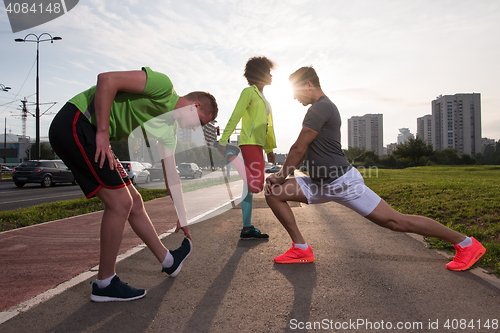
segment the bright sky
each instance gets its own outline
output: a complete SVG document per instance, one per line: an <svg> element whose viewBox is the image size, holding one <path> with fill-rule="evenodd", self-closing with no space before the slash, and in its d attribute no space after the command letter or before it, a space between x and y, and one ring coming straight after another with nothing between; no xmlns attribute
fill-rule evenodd
<svg viewBox="0 0 500 333"><path fill-rule="evenodd" d="M11 87L10 92L0 92L0 133L7 117L7 132L22 134L20 100L26 97L31 104L28 109L34 113L35 107L36 43L15 43L14 38L23 38L30 33L47 33L64 38L53 43L40 43L40 103L58 102L48 113L55 112L71 97L95 84L97 73L118 70L133 70L148 66L169 76L180 96L195 90L209 91L216 97L219 107L218 125L224 128L242 89L248 86L243 76L243 68L249 57L264 54L280 66L273 73L273 84L263 90L272 106L279 153L287 153L299 133L306 108L293 99L287 78L292 72L304 65L313 65L318 73L324 91L338 107L342 117L342 145L347 149L347 118L381 112L384 116L384 146L397 141L398 128L406 127L416 133L416 118L431 113L431 101L441 94L481 92L482 110L482 137L500 139L500 42L500 3L496 1L378 1L291 0L283 1L241 1L209 0L201 1L80 0L77 6L61 17L40 26L13 34L4 7L0 3L0 84ZM41 116L41 136L45 138L53 115ZM35 138L35 118L30 116L27 123L27 136ZM50 104L41 105L42 113Z"/></svg>

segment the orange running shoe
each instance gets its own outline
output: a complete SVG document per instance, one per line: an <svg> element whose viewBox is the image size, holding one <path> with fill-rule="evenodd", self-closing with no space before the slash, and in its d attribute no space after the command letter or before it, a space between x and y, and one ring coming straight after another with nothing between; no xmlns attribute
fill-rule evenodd
<svg viewBox="0 0 500 333"><path fill-rule="evenodd" d="M295 243L292 243L292 247L288 251L281 255L274 258L275 263L310 263L314 262L314 255L311 247L309 244L307 249L303 250L297 247L295 247Z"/></svg>
<svg viewBox="0 0 500 333"><path fill-rule="evenodd" d="M469 246L463 248L459 245L453 245L456 251L456 254L453 261L449 262L446 266L449 270L460 271L467 270L483 256L486 251L482 244L472 237L473 244Z"/></svg>

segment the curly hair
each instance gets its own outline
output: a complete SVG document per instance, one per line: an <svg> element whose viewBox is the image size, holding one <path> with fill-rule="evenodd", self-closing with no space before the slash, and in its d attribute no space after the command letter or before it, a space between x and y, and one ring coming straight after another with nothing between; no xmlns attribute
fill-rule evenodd
<svg viewBox="0 0 500 333"><path fill-rule="evenodd" d="M275 63L266 57L262 56L260 57L253 57L248 60L245 67L244 76L247 80L249 85L255 85L267 81L267 74L275 67Z"/></svg>

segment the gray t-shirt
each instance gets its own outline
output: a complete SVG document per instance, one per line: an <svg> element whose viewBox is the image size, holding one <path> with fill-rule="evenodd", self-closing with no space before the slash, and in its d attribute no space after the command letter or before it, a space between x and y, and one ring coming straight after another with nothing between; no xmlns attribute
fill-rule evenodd
<svg viewBox="0 0 500 333"><path fill-rule="evenodd" d="M319 185L323 185L327 184L341 176L352 167L343 152L341 146L341 134L340 130L341 124L341 118L338 110L334 103L326 96L321 96L309 109L306 114L302 125L319 132L317 136L307 149L305 157L309 173L313 181Z"/></svg>

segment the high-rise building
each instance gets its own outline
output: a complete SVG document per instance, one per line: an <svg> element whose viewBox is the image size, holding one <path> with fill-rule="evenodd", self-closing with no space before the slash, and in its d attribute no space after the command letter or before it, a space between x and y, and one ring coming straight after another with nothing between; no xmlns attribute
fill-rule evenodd
<svg viewBox="0 0 500 333"><path fill-rule="evenodd" d="M397 138L397 144L403 144L407 142L410 138L414 139L414 135L410 132L409 128L403 128L399 129L400 133Z"/></svg>
<svg viewBox="0 0 500 333"><path fill-rule="evenodd" d="M440 95L437 99L432 101L432 120L434 124L434 130L432 143L435 150L441 150L447 148L455 148L460 156L463 153L473 155L481 152L482 147L481 136L481 102L479 93L470 93L468 94L463 93L452 95Z"/></svg>
<svg viewBox="0 0 500 333"><path fill-rule="evenodd" d="M421 117L417 118L417 138L419 138L427 144L431 144L432 146L432 136L433 131L432 124L432 115L426 115Z"/></svg>
<svg viewBox="0 0 500 333"><path fill-rule="evenodd" d="M495 139L483 138L481 139L482 143L482 149L481 153L484 153L487 146L490 146L495 147L496 141L495 143Z"/></svg>
<svg viewBox="0 0 500 333"><path fill-rule="evenodd" d="M373 151L381 157L383 153L383 114L367 114L363 116L354 116L348 119L348 146L361 148Z"/></svg>
<svg viewBox="0 0 500 333"><path fill-rule="evenodd" d="M212 121L203 126L203 131L206 143L208 146L212 146L213 142L217 141L217 129L216 124L215 126L216 121Z"/></svg>
<svg viewBox="0 0 500 333"><path fill-rule="evenodd" d="M215 121L211 121L201 128L198 128L195 132L191 129L186 129L178 128L177 133L177 142L189 142L196 143L197 146L202 146L204 145L211 146L213 142L217 140Z"/></svg>
<svg viewBox="0 0 500 333"><path fill-rule="evenodd" d="M387 155L391 155L397 148L397 143L390 143L392 144L388 144L386 148L386 153Z"/></svg>

